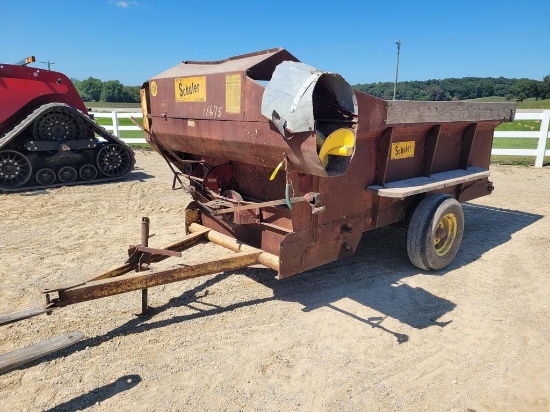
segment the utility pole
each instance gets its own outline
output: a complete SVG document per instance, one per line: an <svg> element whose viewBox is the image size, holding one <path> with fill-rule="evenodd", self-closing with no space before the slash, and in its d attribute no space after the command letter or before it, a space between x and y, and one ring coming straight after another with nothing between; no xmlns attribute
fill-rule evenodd
<svg viewBox="0 0 550 412"><path fill-rule="evenodd" d="M45 62L44 61L40 62L42 63L46 65L47 65L48 69L49 70L50 70L50 66L53 64L55 64L55 62L50 62L49 60Z"/></svg>
<svg viewBox="0 0 550 412"><path fill-rule="evenodd" d="M401 40L397 40L395 43L397 47L397 54L396 65L395 78L393 96L393 100L397 99L396 98L396 92L398 77L399 61L401 42Z"/></svg>

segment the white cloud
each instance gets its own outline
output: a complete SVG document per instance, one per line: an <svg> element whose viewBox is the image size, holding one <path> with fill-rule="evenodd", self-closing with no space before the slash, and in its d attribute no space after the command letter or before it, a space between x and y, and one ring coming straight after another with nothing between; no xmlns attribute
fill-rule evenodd
<svg viewBox="0 0 550 412"><path fill-rule="evenodd" d="M140 4L139 2L135 1L130 1L122 0L114 1L112 0L108 2L118 7L126 9L132 6L139 6Z"/></svg>

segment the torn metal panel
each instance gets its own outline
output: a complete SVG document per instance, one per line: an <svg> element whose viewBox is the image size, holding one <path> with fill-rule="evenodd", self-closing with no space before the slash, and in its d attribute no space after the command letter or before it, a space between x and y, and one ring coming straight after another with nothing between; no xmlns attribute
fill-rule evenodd
<svg viewBox="0 0 550 412"><path fill-rule="evenodd" d="M312 131L316 128L315 122L316 118L329 119L331 114L344 112L351 116L357 114L357 102L352 87L339 75L322 71L303 63L286 61L277 66L270 81L266 86L262 101L261 114L276 124L282 120L285 128L293 133ZM317 114L324 114L327 116L321 116Z"/></svg>

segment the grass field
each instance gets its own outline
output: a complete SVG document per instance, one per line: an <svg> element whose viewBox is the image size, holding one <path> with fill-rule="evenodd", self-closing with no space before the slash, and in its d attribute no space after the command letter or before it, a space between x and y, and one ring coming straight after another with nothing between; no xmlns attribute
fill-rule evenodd
<svg viewBox="0 0 550 412"><path fill-rule="evenodd" d="M537 100L533 98L529 98L521 102L516 103L518 109L550 109L550 99ZM489 97L467 100L473 102L511 102L503 97L495 96L493 97Z"/></svg>

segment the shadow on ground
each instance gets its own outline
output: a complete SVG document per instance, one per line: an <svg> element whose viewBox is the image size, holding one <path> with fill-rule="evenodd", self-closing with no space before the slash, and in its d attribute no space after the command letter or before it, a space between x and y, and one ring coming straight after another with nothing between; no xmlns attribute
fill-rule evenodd
<svg viewBox="0 0 550 412"><path fill-rule="evenodd" d="M68 186L77 186L104 185L117 184L121 182L141 182L156 177L135 166L133 171L124 179L115 180L104 182L93 182L91 181L87 183L81 182L62 184L57 185L53 187L44 188L42 187L36 187L18 192L12 192L27 197L31 197L43 195L51 192L52 191L58 190ZM8 192L4 193L0 193L0 196L5 195L10 195L11 193Z"/></svg>
<svg viewBox="0 0 550 412"><path fill-rule="evenodd" d="M73 411L84 410L115 396L120 393L131 389L140 383L142 379L139 375L126 375L107 385L94 389L91 391L74 398L55 407L47 410L47 412L68 411Z"/></svg>
<svg viewBox="0 0 550 412"><path fill-rule="evenodd" d="M201 301L208 293L208 288L231 276L234 272L226 272L205 278L203 283L160 306L153 309L154 314L178 307L188 307L194 309L193 313L156 321L154 315L151 319L133 318L105 335L87 338L72 346L42 359L49 360L65 356L92 346L97 346L116 337L161 328L172 324L217 314L274 300L297 302L303 305L303 311L308 312L323 307L329 307L341 314L352 317L370 327L379 328L394 336L398 343L408 342L408 336L387 329L380 323L388 316L417 329L421 329L433 326L443 327L449 323L437 320L456 307L454 303L418 287L412 287L403 282L406 277L418 275L442 276L474 261L488 251L508 242L513 234L538 221L543 216L529 213L465 204L464 208L466 221L465 234L459 254L448 268L435 272L423 272L409 264L404 243L404 229L393 226L365 233L355 254L348 258L281 280L276 280L274 271L260 268L250 268L238 272L272 289L274 296L236 302L222 307ZM362 318L336 307L333 303L346 298L379 312L381 316ZM33 366L40 362L39 359L18 368ZM198 309L193 303L199 303L209 309Z"/></svg>

